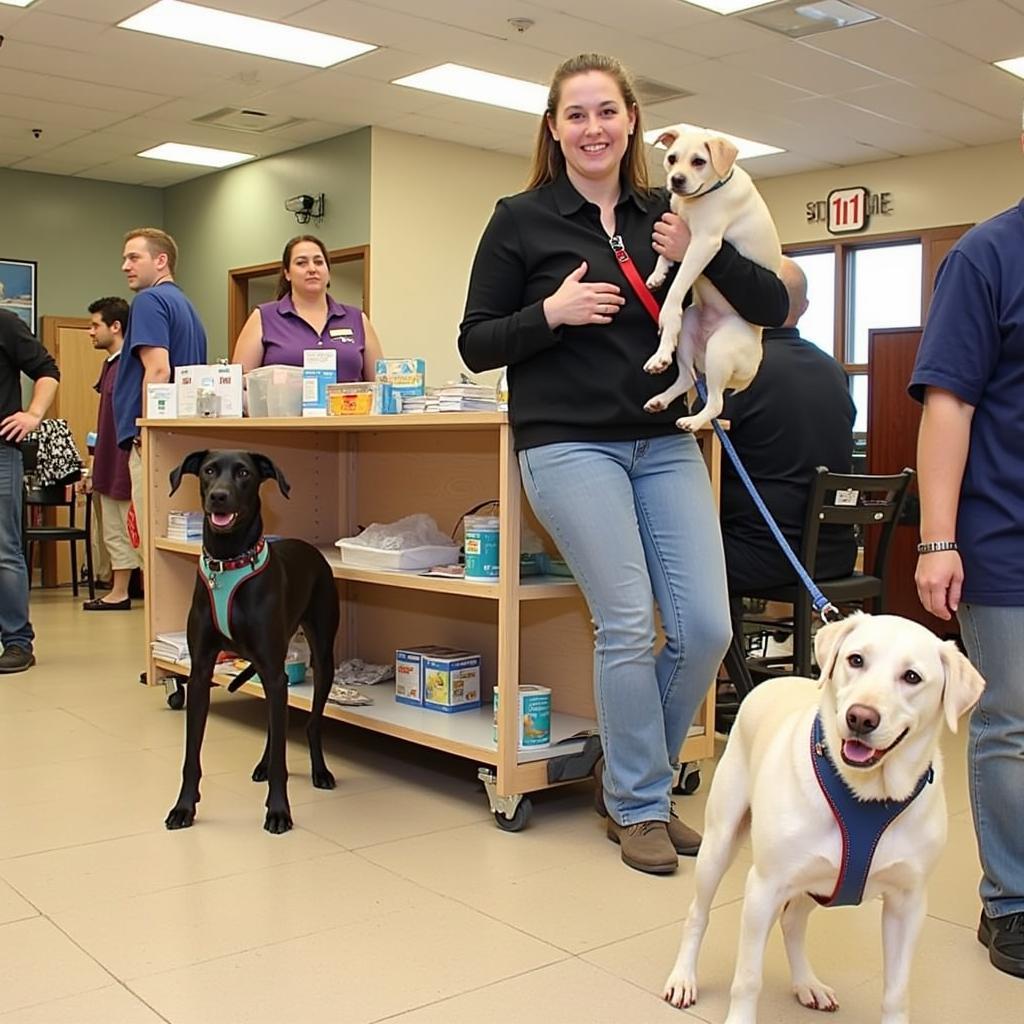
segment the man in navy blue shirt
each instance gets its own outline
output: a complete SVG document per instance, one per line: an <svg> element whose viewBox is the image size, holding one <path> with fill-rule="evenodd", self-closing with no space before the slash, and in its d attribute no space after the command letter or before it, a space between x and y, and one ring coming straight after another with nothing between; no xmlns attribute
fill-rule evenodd
<svg viewBox="0 0 1024 1024"><path fill-rule="evenodd" d="M132 482L132 498L139 536L144 541L145 515L139 433L135 422L143 413L146 384L172 381L175 367L206 363L206 335L198 313L174 281L178 246L169 234L157 228L137 228L125 234L122 268L130 288L137 294L131 305L114 395L114 409L118 446L130 449L129 466Z"/></svg>
<svg viewBox="0 0 1024 1024"><path fill-rule="evenodd" d="M971 720L968 756L972 806L983 872L980 892L983 905L978 935L997 969L1024 978L1024 818L1020 806L1024 785L1024 550L1024 298L1024 199L1018 205L976 226L961 238L942 263L909 390L924 406L918 443L918 473L921 501L921 539L915 583L925 609L942 619L958 616L967 653L988 684Z"/></svg>

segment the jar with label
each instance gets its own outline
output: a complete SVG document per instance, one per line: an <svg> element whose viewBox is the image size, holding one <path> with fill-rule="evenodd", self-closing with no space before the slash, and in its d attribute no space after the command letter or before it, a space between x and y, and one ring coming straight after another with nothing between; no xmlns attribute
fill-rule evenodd
<svg viewBox="0 0 1024 1024"><path fill-rule="evenodd" d="M488 582L496 582L499 576L499 520L497 516L469 515L464 518L465 550L465 579Z"/></svg>

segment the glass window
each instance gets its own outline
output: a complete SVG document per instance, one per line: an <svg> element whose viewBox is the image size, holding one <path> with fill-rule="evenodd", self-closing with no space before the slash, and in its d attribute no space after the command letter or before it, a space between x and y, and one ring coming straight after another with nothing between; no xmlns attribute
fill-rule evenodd
<svg viewBox="0 0 1024 1024"><path fill-rule="evenodd" d="M864 373L850 374L850 384L852 396L856 409L854 425L854 432L859 434L866 433L868 428L868 375Z"/></svg>
<svg viewBox="0 0 1024 1024"><path fill-rule="evenodd" d="M808 283L808 309L799 322L800 335L831 355L836 355L834 346L835 302L835 251L818 253L795 254L791 257L805 273Z"/></svg>
<svg viewBox="0 0 1024 1024"><path fill-rule="evenodd" d="M854 249L850 258L848 309L849 321L847 363L864 364L868 362L868 332L871 328L920 326L921 320L922 246L918 241L871 248Z"/></svg>

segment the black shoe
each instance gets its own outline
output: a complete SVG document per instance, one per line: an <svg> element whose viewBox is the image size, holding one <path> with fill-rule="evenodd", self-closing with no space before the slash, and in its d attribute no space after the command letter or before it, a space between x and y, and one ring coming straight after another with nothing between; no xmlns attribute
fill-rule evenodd
<svg viewBox="0 0 1024 1024"><path fill-rule="evenodd" d="M977 935L980 942L988 947L990 961L997 969L1014 976L1024 978L1024 912L991 918L983 911L980 918Z"/></svg>
<svg viewBox="0 0 1024 1024"><path fill-rule="evenodd" d="M112 602L99 598L84 602L82 606L84 611L127 611L132 609L131 598L129 597L120 601Z"/></svg>
<svg viewBox="0 0 1024 1024"><path fill-rule="evenodd" d="M24 671L36 664L34 655L24 647L16 646L7 646L0 658L0 673L15 673Z"/></svg>

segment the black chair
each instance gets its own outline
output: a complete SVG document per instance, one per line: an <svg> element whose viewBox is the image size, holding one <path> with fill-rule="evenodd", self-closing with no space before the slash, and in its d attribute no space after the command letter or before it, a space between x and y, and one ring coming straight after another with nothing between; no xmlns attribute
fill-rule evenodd
<svg viewBox="0 0 1024 1024"><path fill-rule="evenodd" d="M893 476L879 476L830 473L826 467L819 467L810 490L799 558L801 563L829 601L839 607L871 601L871 612L878 614L885 612L885 581L893 532L901 517L914 471L908 468ZM754 677L784 674L812 675L812 619L816 614L809 593L802 583L797 583L730 595L733 621L733 639L725 660L727 670L741 701L754 685ZM853 524L863 532L870 527L878 527L873 561L869 571L831 580L815 579L815 570L819 533L822 524ZM747 658L744 640L745 621L742 609L743 598L792 604L793 655ZM768 630L779 629L779 623L762 624Z"/></svg>
<svg viewBox="0 0 1024 1024"><path fill-rule="evenodd" d="M73 593L77 598L79 591L79 577L77 547L79 541L84 541L89 592L90 600L95 599L95 580L92 551L92 494L87 494L83 527L76 524L77 502L72 484L80 477L80 473L61 482L41 487L32 485L27 479L22 518L22 539L30 586L32 578L32 563L33 545L48 542L69 541ZM68 525L31 525L32 509L67 509Z"/></svg>

